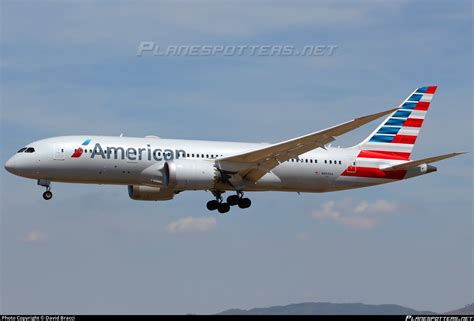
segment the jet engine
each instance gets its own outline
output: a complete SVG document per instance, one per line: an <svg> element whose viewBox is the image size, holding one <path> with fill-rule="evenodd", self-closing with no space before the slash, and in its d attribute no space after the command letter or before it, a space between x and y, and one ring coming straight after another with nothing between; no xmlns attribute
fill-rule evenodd
<svg viewBox="0 0 474 321"><path fill-rule="evenodd" d="M128 185L128 193L130 198L135 200L158 201L162 201L169 200L173 199L175 194L172 189L165 188L153 187L141 185Z"/></svg>
<svg viewBox="0 0 474 321"><path fill-rule="evenodd" d="M167 161L164 166L163 170L164 186L177 190L182 190L186 189L191 190L203 190L215 188L217 170L214 166L214 160L176 159L176 160Z"/></svg>

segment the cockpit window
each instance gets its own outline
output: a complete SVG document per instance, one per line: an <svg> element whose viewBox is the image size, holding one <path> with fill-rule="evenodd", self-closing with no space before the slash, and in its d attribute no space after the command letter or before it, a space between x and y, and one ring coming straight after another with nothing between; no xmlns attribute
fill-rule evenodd
<svg viewBox="0 0 474 321"><path fill-rule="evenodd" d="M20 149L20 151L19 149L17 153L21 153L25 151L27 148L25 147L23 148Z"/></svg>
<svg viewBox="0 0 474 321"><path fill-rule="evenodd" d="M25 152L28 153L34 153L35 151L35 149L31 147L27 148Z"/></svg>

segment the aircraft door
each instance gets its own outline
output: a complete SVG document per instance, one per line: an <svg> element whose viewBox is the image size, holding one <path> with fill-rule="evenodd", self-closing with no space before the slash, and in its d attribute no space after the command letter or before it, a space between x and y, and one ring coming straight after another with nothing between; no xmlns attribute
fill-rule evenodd
<svg viewBox="0 0 474 321"><path fill-rule="evenodd" d="M53 160L65 160L65 155L64 148L61 146L56 146L56 147Z"/></svg>

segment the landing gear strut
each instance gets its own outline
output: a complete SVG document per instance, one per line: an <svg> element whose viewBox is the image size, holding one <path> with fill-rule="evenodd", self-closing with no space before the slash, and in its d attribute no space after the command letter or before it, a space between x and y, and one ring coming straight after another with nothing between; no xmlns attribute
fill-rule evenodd
<svg viewBox="0 0 474 321"><path fill-rule="evenodd" d="M247 208L251 206L251 200L248 198L243 198L244 194L240 191L235 195L231 195L227 197L226 202L223 201L222 192L218 191L212 191L212 192L216 199L214 200L210 200L207 204L207 209L211 211L218 210L218 212L222 214L226 213L230 210L230 206L238 205L239 208L243 209Z"/></svg>
<svg viewBox="0 0 474 321"><path fill-rule="evenodd" d="M52 192L50 191L51 187L51 182L47 180L39 179L38 180L38 185L46 187L46 190L43 194L43 198L46 200L50 200L53 196Z"/></svg>

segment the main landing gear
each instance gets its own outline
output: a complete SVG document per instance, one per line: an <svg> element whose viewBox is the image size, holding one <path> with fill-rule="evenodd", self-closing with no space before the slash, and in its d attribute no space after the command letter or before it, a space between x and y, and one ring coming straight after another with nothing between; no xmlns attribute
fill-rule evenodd
<svg viewBox="0 0 474 321"><path fill-rule="evenodd" d="M248 198L244 198L243 192L238 192L237 195L231 195L227 198L227 202L223 202L222 193L213 191L212 193L217 199L207 202L207 209L212 211L217 209L219 213L223 214L229 212L231 206L239 205L237 206L242 209L249 208L251 205L251 200Z"/></svg>
<svg viewBox="0 0 474 321"><path fill-rule="evenodd" d="M46 200L50 200L53 196L52 192L50 191L51 187L51 182L47 180L39 179L38 180L38 185L46 187L46 190L43 194L43 198Z"/></svg>

